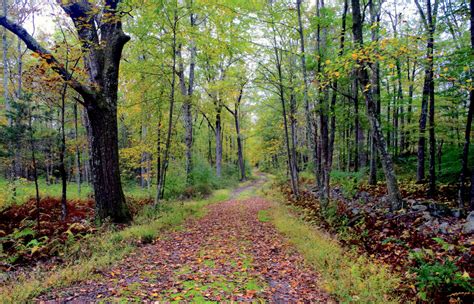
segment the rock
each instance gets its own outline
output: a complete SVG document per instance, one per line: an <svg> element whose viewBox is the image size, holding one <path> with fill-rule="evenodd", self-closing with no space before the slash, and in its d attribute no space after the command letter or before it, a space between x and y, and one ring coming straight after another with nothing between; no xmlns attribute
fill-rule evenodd
<svg viewBox="0 0 474 304"><path fill-rule="evenodd" d="M467 217L466 219L466 223L463 226L463 233L467 234L471 234L474 233L474 211L471 211Z"/></svg>
<svg viewBox="0 0 474 304"><path fill-rule="evenodd" d="M421 214L423 214L422 216L425 221L430 221L432 218L431 214L429 212L425 211Z"/></svg>
<svg viewBox="0 0 474 304"><path fill-rule="evenodd" d="M364 191L363 191L359 193L359 199L364 202L367 203L369 201L370 195L368 192Z"/></svg>
<svg viewBox="0 0 474 304"><path fill-rule="evenodd" d="M419 205L419 204L417 205L412 205L411 209L415 211L425 211L429 208L428 207L424 205Z"/></svg>
<svg viewBox="0 0 474 304"><path fill-rule="evenodd" d="M453 217L458 218L460 218L462 214L462 211L459 209L452 209L451 212Z"/></svg>
<svg viewBox="0 0 474 304"><path fill-rule="evenodd" d="M445 222L441 223L439 227L439 231L443 234L448 234L449 223Z"/></svg>

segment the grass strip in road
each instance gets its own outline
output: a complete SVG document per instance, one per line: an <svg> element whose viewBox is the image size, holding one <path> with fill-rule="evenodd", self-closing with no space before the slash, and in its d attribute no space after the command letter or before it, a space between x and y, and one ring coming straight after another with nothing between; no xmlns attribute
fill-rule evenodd
<svg viewBox="0 0 474 304"><path fill-rule="evenodd" d="M88 235L83 238L72 243L62 258L65 264L49 270L38 268L25 271L12 277L5 273L0 273L0 281L5 280L0 285L1 303L21 303L28 302L35 297L44 292L55 288L67 286L80 281L92 278L95 272L106 268L123 258L137 248L140 244L152 242L162 231L177 228L189 217L201 217L206 213L204 206L227 200L230 196L230 190L218 190L209 198L197 201L183 202L172 202L164 203L159 209L146 208L137 216L132 225L122 230L117 231L113 226L103 228L103 231L93 235Z"/></svg>

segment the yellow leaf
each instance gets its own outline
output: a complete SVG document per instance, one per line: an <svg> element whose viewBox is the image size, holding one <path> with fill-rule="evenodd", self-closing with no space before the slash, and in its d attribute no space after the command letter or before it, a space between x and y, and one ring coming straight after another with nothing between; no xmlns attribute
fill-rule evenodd
<svg viewBox="0 0 474 304"><path fill-rule="evenodd" d="M469 273L465 271L464 272L462 276L464 278L468 278L466 279L470 278Z"/></svg>
<svg viewBox="0 0 474 304"><path fill-rule="evenodd" d="M356 53L354 53L351 55L353 60L357 60L358 56Z"/></svg>
<svg viewBox="0 0 474 304"><path fill-rule="evenodd" d="M332 62L328 59L328 60L325 61L325 64L328 65Z"/></svg>

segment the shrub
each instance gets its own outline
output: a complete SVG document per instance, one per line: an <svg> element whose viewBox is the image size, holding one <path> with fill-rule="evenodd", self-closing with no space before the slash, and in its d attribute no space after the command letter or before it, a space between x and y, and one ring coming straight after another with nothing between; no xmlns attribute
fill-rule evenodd
<svg viewBox="0 0 474 304"><path fill-rule="evenodd" d="M363 181L363 179L366 173L365 169L356 172L352 172L332 171L331 176L332 182L340 186L344 196L349 199L353 198L357 192L359 187Z"/></svg>
<svg viewBox="0 0 474 304"><path fill-rule="evenodd" d="M460 272L458 268L452 261L444 260L443 264L438 261L429 263L425 261L421 262L420 266L412 268L412 272L416 273L416 285L419 291L418 295L420 299L425 301L429 298L438 298L441 292L447 294L454 292L473 292L474 288L472 284L472 280L467 273L464 274Z"/></svg>

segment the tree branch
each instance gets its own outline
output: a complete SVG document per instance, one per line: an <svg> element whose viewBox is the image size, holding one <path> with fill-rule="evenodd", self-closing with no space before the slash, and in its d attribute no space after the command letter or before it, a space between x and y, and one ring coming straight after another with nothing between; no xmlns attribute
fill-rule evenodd
<svg viewBox="0 0 474 304"><path fill-rule="evenodd" d="M60 75L63 80L69 82L69 85L84 98L85 101L90 100L95 96L95 92L87 86L74 79L72 79L72 75L65 69L63 65L59 63L55 57L46 49L39 44L23 27L13 22L5 17L0 15L0 25L1 25L14 34L25 43L28 49L37 54L48 63L53 71Z"/></svg>

